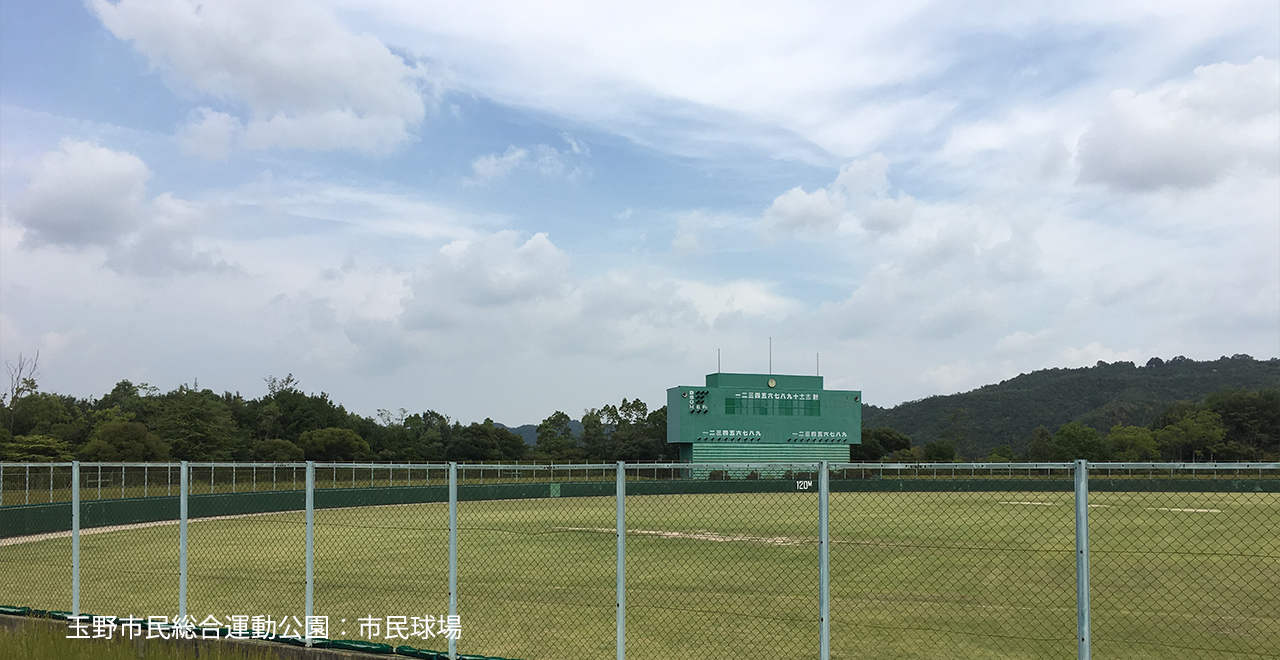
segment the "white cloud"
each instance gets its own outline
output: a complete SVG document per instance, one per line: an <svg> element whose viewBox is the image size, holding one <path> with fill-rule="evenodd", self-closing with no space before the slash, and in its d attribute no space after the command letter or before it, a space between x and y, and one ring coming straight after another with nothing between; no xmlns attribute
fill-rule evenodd
<svg viewBox="0 0 1280 660"><path fill-rule="evenodd" d="M780 321L802 309L797 303L774 292L775 287L767 283L747 280L740 280L717 285L704 282L692 281L678 283L675 287L674 295L691 303L705 323L709 325L726 316L745 316L764 317L772 321Z"/></svg>
<svg viewBox="0 0 1280 660"><path fill-rule="evenodd" d="M1280 62L1259 57L1244 65L1225 63L1198 67L1190 78L1163 84L1146 93L1119 90L1110 94L1105 108L1079 142L1080 181L1102 184L1121 190L1147 191L1164 187L1199 188L1211 185L1234 168L1251 165L1272 173L1280 168L1280 70Z"/></svg>
<svg viewBox="0 0 1280 660"><path fill-rule="evenodd" d="M472 168L474 175L471 181L475 183L483 183L505 177L527 158L528 152L524 149L509 146L507 150L502 155L492 154L481 156L472 162Z"/></svg>
<svg viewBox="0 0 1280 660"><path fill-rule="evenodd" d="M354 34L319 5L304 1L258 2L252 0L200 3L189 0L122 0L117 3L93 0L90 6L113 35L130 42L178 86L248 111L238 143L250 149L295 148L318 150L345 149L379 153L406 142L426 113L421 88L430 81L424 65L407 63L371 34ZM227 118L208 113L179 132L183 144L201 155L220 154L229 129L238 128Z"/></svg>
<svg viewBox="0 0 1280 660"><path fill-rule="evenodd" d="M231 115L206 108L200 108L198 112L200 116L199 120L194 119L181 128L177 137L180 145L187 152L208 160L222 160L227 158L243 128L239 119Z"/></svg>
<svg viewBox="0 0 1280 660"><path fill-rule="evenodd" d="M584 156L590 156L590 151L589 146L585 143L579 140L567 133L562 133L561 136L564 141L568 144L572 153Z"/></svg>
<svg viewBox="0 0 1280 660"><path fill-rule="evenodd" d="M24 241L32 245L57 245L77 247L92 245L110 245L142 224L146 211L145 186L152 172L137 156L104 148L93 144L64 139L57 150L45 153L12 211L27 231Z"/></svg>
<svg viewBox="0 0 1280 660"><path fill-rule="evenodd" d="M809 194L798 186L777 197L764 214L764 224L769 230L780 231L825 233L836 230L844 217L846 198L841 192L820 188Z"/></svg>
<svg viewBox="0 0 1280 660"><path fill-rule="evenodd" d="M1044 329L1034 333L1023 331L1016 331L999 339L994 346L996 353L1016 353L1042 347L1054 334L1052 330Z"/></svg>
<svg viewBox="0 0 1280 660"><path fill-rule="evenodd" d="M152 171L136 155L65 138L56 151L46 152L11 211L11 218L24 228L22 243L30 248L55 247L76 249L99 248L105 251L107 265L115 271L157 276L174 272L227 268L225 262L215 262L211 254L193 248L194 230L203 218L199 206L165 193L149 199L146 194L146 185Z"/></svg>
<svg viewBox="0 0 1280 660"><path fill-rule="evenodd" d="M948 394L958 392L972 387L979 375L979 370L967 360L961 360L954 363L940 365L925 370L920 379L936 392Z"/></svg>
<svg viewBox="0 0 1280 660"><path fill-rule="evenodd" d="M721 3L658 1L632 5L588 6L578 2L421 3L403 0L376 0L362 5L387 34L466 70L469 85L499 102L592 123L647 145L687 155L723 155L748 147L777 157L830 165L905 142L929 141L952 120L991 113L992 106L1048 94L1057 102L1080 86L1105 80L1111 89L1151 80L1186 62L1186 56L1225 49L1250 55L1275 53L1275 5L1267 0L1173 3L973 4L927 0L841 4L815 0L783 4L740 3L727 10Z"/></svg>
<svg viewBox="0 0 1280 660"><path fill-rule="evenodd" d="M564 152L546 144L538 144L528 149L510 145L503 154L489 154L478 157L471 164L473 175L466 180L467 185L482 184L504 178L522 166L528 166L543 176L550 177L563 177L571 180L577 178L583 171L582 166L574 164L574 160L588 157L590 152L586 145L567 135L562 136L570 146Z"/></svg>
<svg viewBox="0 0 1280 660"><path fill-rule="evenodd" d="M521 244L514 231L502 231L473 241L461 240L451 242L439 249L440 258L434 260L425 276L433 284L429 289L433 297L446 296L453 301L481 307L489 307L550 296L558 290L565 277L566 256L542 233L536 234Z"/></svg>
<svg viewBox="0 0 1280 660"><path fill-rule="evenodd" d="M674 358L701 334L727 323L735 333L779 321L800 310L799 304L776 293L772 284L744 279L719 283L690 280L651 266L638 269L617 268L591 275L572 275L570 257L541 233L523 240L515 231L501 231L472 240L450 242L425 261L408 282L411 291L403 301L404 313L400 322L405 340L426 354L459 359L459 354L550 355L578 358L587 355L610 359L639 354L666 361Z"/></svg>
<svg viewBox="0 0 1280 660"><path fill-rule="evenodd" d="M889 197L888 160L882 154L875 154L866 159L854 161L842 168L832 184L809 193L798 186L777 197L765 211L762 225L767 232L774 234L799 234L819 235L852 231L856 226L875 235L892 234L904 228L914 217L917 205L915 200L903 193L895 198Z"/></svg>

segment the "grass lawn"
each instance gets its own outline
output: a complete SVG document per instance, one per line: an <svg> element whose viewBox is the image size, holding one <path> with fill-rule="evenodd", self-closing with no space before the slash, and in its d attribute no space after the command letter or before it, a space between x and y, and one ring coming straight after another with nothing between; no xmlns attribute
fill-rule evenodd
<svg viewBox="0 0 1280 660"><path fill-rule="evenodd" d="M1072 658L1076 645L1074 509L1070 492L834 493L830 497L832 658ZM818 658L818 495L799 493L640 496L627 499L627 652L632 658ZM1100 658L1172 658L1275 657L1280 647L1280 496L1273 494L1092 493L1090 514L1094 652ZM468 502L460 504L459 603L463 631L460 652L526 658L611 658L615 647L615 503L612 497ZM447 504L321 510L316 513L315 611L330 618L330 637L359 638L361 617L444 615L448 607ZM196 617L240 615L302 616L304 596L304 530L301 512L191 522L188 608ZM82 536L82 610L97 614L172 615L176 609L177 526L163 525ZM0 547L0 602L63 610L69 606L69 539L57 538ZM444 642L416 639L379 641L442 649Z"/></svg>

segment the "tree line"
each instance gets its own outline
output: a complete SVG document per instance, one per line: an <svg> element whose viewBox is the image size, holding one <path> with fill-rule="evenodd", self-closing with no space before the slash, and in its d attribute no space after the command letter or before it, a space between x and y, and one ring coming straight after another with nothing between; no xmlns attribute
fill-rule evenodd
<svg viewBox="0 0 1280 660"><path fill-rule="evenodd" d="M489 420L465 425L433 410L419 412L379 410L374 418L349 412L325 393L304 393L293 375L266 378L267 393L259 398L183 385L169 392L123 380L101 398L82 399L38 390L34 363L20 358L18 365L9 365L10 388L0 396L0 460L17 462L86 461L375 461L398 462L475 461L660 461L675 458L666 441L666 408L650 411L639 399L587 410L582 416L580 433L573 433L568 415L557 410L537 427L537 444L529 447L521 436Z"/></svg>

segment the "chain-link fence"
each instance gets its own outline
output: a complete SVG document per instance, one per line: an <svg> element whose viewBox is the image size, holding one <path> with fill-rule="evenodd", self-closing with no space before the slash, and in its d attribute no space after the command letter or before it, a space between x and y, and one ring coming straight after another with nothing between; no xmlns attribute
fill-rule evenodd
<svg viewBox="0 0 1280 660"><path fill-rule="evenodd" d="M1076 553L1073 469L1062 465L1000 471L926 468L844 469L833 475L831 499L832 640L840 658L931 657L982 658L1066 658L1076 654Z"/></svg>
<svg viewBox="0 0 1280 660"><path fill-rule="evenodd" d="M1071 658L1280 658L1280 464L1076 464L640 464L619 465L121 464L0 464L0 605L136 616L177 615L197 626L296 637L364 639L399 646L508 658Z"/></svg>

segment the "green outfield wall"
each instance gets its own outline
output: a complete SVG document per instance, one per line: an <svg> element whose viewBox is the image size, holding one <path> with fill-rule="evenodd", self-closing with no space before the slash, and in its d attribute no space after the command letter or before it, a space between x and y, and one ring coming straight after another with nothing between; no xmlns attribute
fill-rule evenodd
<svg viewBox="0 0 1280 660"><path fill-rule="evenodd" d="M1071 492L1074 483L1069 479L937 478L884 479L880 478L846 479L835 476L831 481L831 492ZM627 495L816 492L813 474L801 473L789 479L720 479L633 481L627 483ZM82 501L81 525L82 529L175 520L180 516L178 496ZM189 496L189 514L192 519L304 510L305 491L278 491ZM1090 479L1089 487L1091 492L1253 492L1280 493L1280 479L1099 479ZM458 487L458 501L508 500L565 497L613 497L616 487L613 481L498 484L465 484ZM315 490L316 509L403 505L448 501L448 486L393 487ZM71 503L61 503L0 507L0 538L69 531L71 527Z"/></svg>

